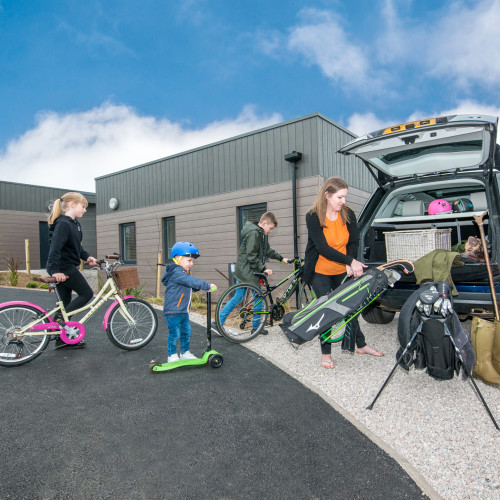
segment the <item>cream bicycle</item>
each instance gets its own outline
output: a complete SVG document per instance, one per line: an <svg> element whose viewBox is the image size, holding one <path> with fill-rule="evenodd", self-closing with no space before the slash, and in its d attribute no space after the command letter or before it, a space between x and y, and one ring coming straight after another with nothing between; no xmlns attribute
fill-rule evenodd
<svg viewBox="0 0 500 500"><path fill-rule="evenodd" d="M119 348L127 350L135 350L143 347L151 341L157 330L158 322L156 312L150 304L132 295L122 296L120 289L131 288L139 285L136 268L117 269L122 265L119 254L106 255L106 259L115 260L114 264L101 259L96 269L105 269L107 279L100 291L88 305L67 313L58 292L56 278L39 278L43 282L49 284L49 289L55 292L57 299L56 306L49 311L34 303L19 301L0 303L0 366L14 366L24 364L39 356L47 346L50 339L57 335L67 344L75 344L81 341L85 335L84 323L109 299L113 298L114 302L108 308L103 320L103 328L106 332L110 341ZM79 322L70 320L74 315L88 311ZM62 316L62 321L56 322L52 318L58 311Z"/></svg>

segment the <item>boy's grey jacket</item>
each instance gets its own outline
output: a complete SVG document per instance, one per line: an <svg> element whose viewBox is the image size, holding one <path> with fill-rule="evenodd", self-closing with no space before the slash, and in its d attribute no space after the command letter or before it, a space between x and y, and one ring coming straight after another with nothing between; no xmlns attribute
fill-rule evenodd
<svg viewBox="0 0 500 500"><path fill-rule="evenodd" d="M259 287L259 279L253 274L256 272L263 272L267 267L265 264L266 257L282 261L283 257L269 246L268 239L261 227L252 222L247 222L244 226L241 233L242 241L237 259L235 271L235 278L239 281L253 284Z"/></svg>
<svg viewBox="0 0 500 500"><path fill-rule="evenodd" d="M167 265L165 272L162 277L162 283L166 286L164 306L163 311L167 314L171 314L188 313L190 308L192 290L197 291L201 289L206 290L210 290L210 283L197 278L188 273L179 265L174 263Z"/></svg>

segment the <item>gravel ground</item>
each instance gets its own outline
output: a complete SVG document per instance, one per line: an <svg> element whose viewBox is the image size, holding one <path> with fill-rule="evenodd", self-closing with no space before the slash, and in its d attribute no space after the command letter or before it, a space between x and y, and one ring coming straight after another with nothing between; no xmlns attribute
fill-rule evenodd
<svg viewBox="0 0 500 500"><path fill-rule="evenodd" d="M266 358L321 395L380 445L388 450L410 472L413 467L443 499L500 499L500 432L496 430L470 380L463 381L461 376L448 381L438 381L421 370L412 369L409 373L398 368L371 411L366 410L395 364L397 347L397 318L388 325L371 325L360 319L360 324L369 344L385 353L383 358L341 352L339 344L333 346L331 353L336 367L332 370L321 369L319 342L313 341L294 349L277 326L269 329L269 335L258 337L243 345ZM496 420L500 423L500 388L487 385L475 379L480 390ZM192 312L192 320L205 325L205 318ZM465 331L470 332L470 321L464 323Z"/></svg>

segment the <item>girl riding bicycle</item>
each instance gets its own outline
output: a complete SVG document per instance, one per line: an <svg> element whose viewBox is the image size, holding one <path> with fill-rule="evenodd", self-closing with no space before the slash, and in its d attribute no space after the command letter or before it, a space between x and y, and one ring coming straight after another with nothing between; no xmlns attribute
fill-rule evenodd
<svg viewBox="0 0 500 500"><path fill-rule="evenodd" d="M98 265L98 261L87 252L81 244L83 236L80 224L77 219L83 216L88 205L86 198L82 194L75 192L68 192L55 201L48 219L49 229L50 245L46 269L49 274L57 280L59 293L67 312L81 308L93 298L93 291L78 268L81 260L90 265ZM56 349L69 346L58 338L56 342ZM85 344L83 340L77 344L73 344L75 348L84 347ZM72 291L77 292L77 296L72 302L71 297ZM63 318L59 315L55 320L59 321Z"/></svg>

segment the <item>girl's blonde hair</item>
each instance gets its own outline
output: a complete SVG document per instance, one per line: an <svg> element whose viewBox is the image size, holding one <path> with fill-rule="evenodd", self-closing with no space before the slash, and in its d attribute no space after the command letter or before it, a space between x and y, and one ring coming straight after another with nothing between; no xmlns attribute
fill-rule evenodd
<svg viewBox="0 0 500 500"><path fill-rule="evenodd" d="M67 211L69 202L80 203L87 208L88 202L84 196L80 193L76 192L69 192L54 201L51 211L48 218L48 225L52 224L59 216Z"/></svg>
<svg viewBox="0 0 500 500"><path fill-rule="evenodd" d="M348 185L343 179L336 177L331 177L324 181L313 206L309 212L312 213L316 213L322 227L325 227L325 222L327 207L327 201L326 194L333 194L342 189L348 189ZM350 222L349 209L348 205L343 205L340 212L341 219L344 224Z"/></svg>

